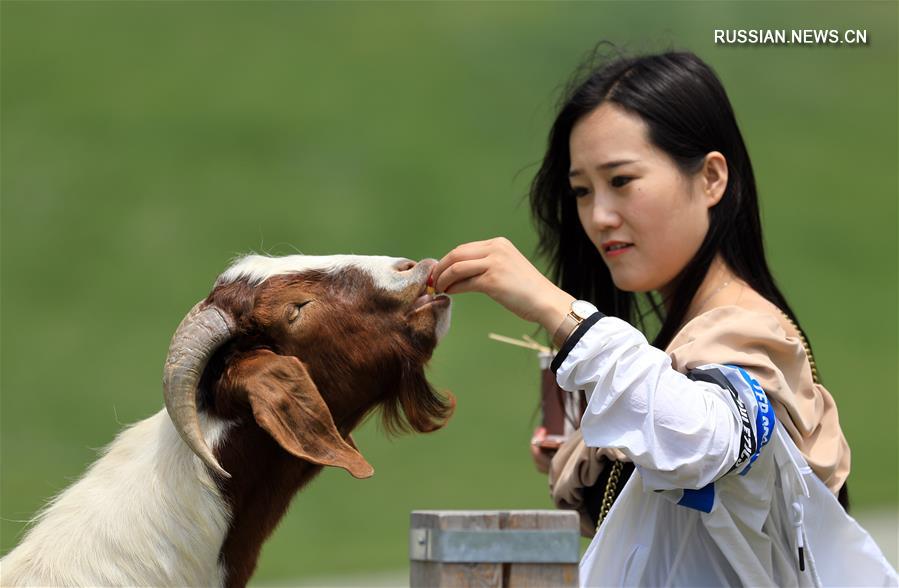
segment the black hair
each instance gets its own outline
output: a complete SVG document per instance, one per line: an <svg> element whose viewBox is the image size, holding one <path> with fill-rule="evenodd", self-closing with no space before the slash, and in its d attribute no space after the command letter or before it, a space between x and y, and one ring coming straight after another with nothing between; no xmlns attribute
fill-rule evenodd
<svg viewBox="0 0 899 588"><path fill-rule="evenodd" d="M644 315L638 312L637 294L617 289L600 254L581 227L569 182L569 136L576 122L607 102L639 116L647 124L649 141L667 154L686 177L700 171L707 152L720 151L727 160L728 182L722 199L710 209L709 229L695 257L678 273L667 311L647 292L645 301L662 325L652 344L664 349L679 329L690 303L718 252L733 272L798 323L795 316L776 284L765 258L755 181L749 157L724 88L711 68L692 52L671 52L635 57L620 57L593 69L583 81L576 76L570 84L550 132L548 148L530 189L531 205L539 236L538 253L549 257L553 279L564 290L577 297L592 301L602 312L637 324L645 330Z"/></svg>
<svg viewBox="0 0 899 588"><path fill-rule="evenodd" d="M600 43L585 63L579 67L563 93L541 165L530 187L530 204L539 239L537 253L549 258L551 275L558 286L575 297L593 302L603 313L626 320L647 333L647 315L660 323L652 344L664 350L681 327L689 307L715 256L719 253L735 275L784 312L802 333L799 321L779 289L766 261L755 180L750 159L725 89L712 68L689 50L626 57L613 48L611 57L597 59L604 44ZM715 150L725 155L729 177L723 197L709 211L709 229L696 254L675 278L670 299L661 304L650 291L641 300L636 293L617 289L596 246L590 241L579 221L576 202L568 178L570 164L569 139L574 124L606 102L639 116L648 126L648 141L666 153L685 177L699 172L707 154Z"/></svg>

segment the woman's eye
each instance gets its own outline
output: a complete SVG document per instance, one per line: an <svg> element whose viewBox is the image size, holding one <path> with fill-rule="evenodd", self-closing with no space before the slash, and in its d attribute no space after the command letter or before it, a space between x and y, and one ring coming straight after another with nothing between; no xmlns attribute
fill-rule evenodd
<svg viewBox="0 0 899 588"><path fill-rule="evenodd" d="M622 187L627 183L634 178L627 176L614 176L611 181L611 185L614 187Z"/></svg>
<svg viewBox="0 0 899 588"><path fill-rule="evenodd" d="M571 187L571 193L575 198L579 198L588 194L589 190L583 187Z"/></svg>

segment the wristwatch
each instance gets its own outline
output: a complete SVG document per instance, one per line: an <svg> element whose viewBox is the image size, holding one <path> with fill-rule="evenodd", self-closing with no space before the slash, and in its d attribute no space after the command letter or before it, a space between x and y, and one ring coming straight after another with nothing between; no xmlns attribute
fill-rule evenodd
<svg viewBox="0 0 899 588"><path fill-rule="evenodd" d="M557 349L560 349L565 341L576 328L587 318L599 310L591 303L585 300L576 300L571 303L570 311L564 318L552 337L552 342Z"/></svg>

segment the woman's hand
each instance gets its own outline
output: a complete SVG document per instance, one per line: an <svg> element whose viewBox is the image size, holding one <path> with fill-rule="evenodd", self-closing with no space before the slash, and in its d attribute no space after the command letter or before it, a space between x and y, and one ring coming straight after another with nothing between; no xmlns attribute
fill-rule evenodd
<svg viewBox="0 0 899 588"><path fill-rule="evenodd" d="M547 474L549 471L553 455L556 451L542 447L541 444L547 437L547 432L546 428L541 426L535 429L530 445L530 452L536 468L540 473Z"/></svg>
<svg viewBox="0 0 899 588"><path fill-rule="evenodd" d="M570 305L574 298L559 288L537 270L507 238L499 238L462 244L453 249L438 262L431 274L432 284L438 293L454 294L464 292L481 292L486 294L522 319L541 324L551 335L571 309Z"/></svg>

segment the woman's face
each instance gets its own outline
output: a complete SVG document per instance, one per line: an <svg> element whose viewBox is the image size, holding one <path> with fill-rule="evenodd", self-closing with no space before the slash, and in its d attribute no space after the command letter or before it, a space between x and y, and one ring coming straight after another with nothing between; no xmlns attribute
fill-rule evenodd
<svg viewBox="0 0 899 588"><path fill-rule="evenodd" d="M709 227L708 208L721 198L713 183L711 193L705 171L709 162L693 177L684 177L669 157L649 142L647 125L639 117L609 103L603 104L576 123L572 130L569 141L571 167L569 180L576 200L580 223L608 266L616 287L625 291L642 292L658 289L667 294L666 288L697 252ZM610 249L610 242L629 244L621 250ZM726 184L726 163L724 163L724 185L719 186L721 195Z"/></svg>

